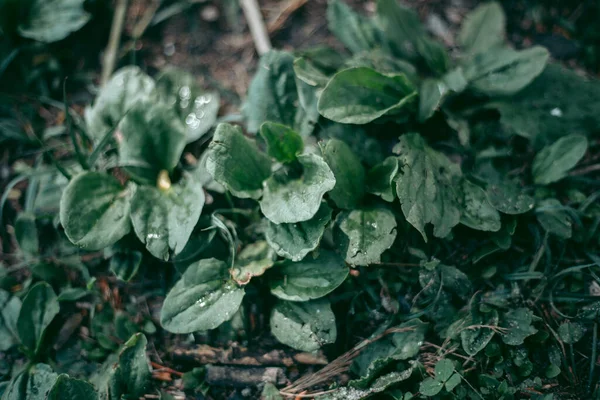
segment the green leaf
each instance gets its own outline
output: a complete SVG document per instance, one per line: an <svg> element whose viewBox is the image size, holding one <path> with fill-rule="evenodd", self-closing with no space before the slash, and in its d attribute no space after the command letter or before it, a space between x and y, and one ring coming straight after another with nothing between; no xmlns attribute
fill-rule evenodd
<svg viewBox="0 0 600 400"><path fill-rule="evenodd" d="M296 302L279 300L275 305L272 312L270 321L271 331L274 336L281 342L297 350L309 352L314 352L326 344L334 343L337 336L335 317L331 309L330 303L326 298L305 302Z"/></svg>
<svg viewBox="0 0 600 400"><path fill-rule="evenodd" d="M466 179L461 180L462 195L461 202L462 210L460 218L460 223L473 229L484 231L488 231L495 232L500 230L501 226L500 214L489 202L485 192L482 188Z"/></svg>
<svg viewBox="0 0 600 400"><path fill-rule="evenodd" d="M584 156L588 147L588 141L585 136L577 134L571 134L560 139L553 144L545 147L537 153L533 161L532 168L533 179L536 184L545 185L556 182L567 176L568 171L572 169Z"/></svg>
<svg viewBox="0 0 600 400"><path fill-rule="evenodd" d="M125 282L128 282L136 276L141 264L142 258L142 252L125 248L121 251L118 251L111 255L109 267L112 273L119 279Z"/></svg>
<svg viewBox="0 0 600 400"><path fill-rule="evenodd" d="M24 298L18 318L17 323L17 330L20 341L32 354L37 354L41 349L40 347L44 338L45 331L59 311L60 307L56 296L50 285L44 282L40 282L32 287Z"/></svg>
<svg viewBox="0 0 600 400"><path fill-rule="evenodd" d="M381 163L375 166L369 170L366 176L366 191L379 196L384 200L388 202L393 202L395 195L394 186L394 181L399 170L399 165L397 157L390 156Z"/></svg>
<svg viewBox="0 0 600 400"><path fill-rule="evenodd" d="M507 329L507 333L502 336L504 343L515 346L523 344L525 338L534 334L538 331L531 325L534 315L532 311L526 308L517 308L505 313L503 317L503 327Z"/></svg>
<svg viewBox="0 0 600 400"><path fill-rule="evenodd" d="M351 124L366 124L382 116L403 113L416 98L417 92L413 86L404 74L382 74L370 68L359 67L346 69L335 74L324 89L319 99L318 106L319 113L326 118L340 123Z"/></svg>
<svg viewBox="0 0 600 400"><path fill-rule="evenodd" d="M428 222L434 225L433 235L442 238L448 235L453 227L459 223L460 219L459 199L455 186L456 180L461 174L460 167L452 162L444 155L432 149L418 133L402 134L399 144L394 147L394 152L398 154L401 170L397 177L396 191L406 220L418 230L426 242L425 226Z"/></svg>
<svg viewBox="0 0 600 400"><path fill-rule="evenodd" d="M442 359L437 362L435 366L435 379L439 381L444 383L449 380L455 370L454 365L451 360L447 359Z"/></svg>
<svg viewBox="0 0 600 400"><path fill-rule="evenodd" d="M98 399L105 400L138 399L148 392L151 381L151 372L148 359L146 354L147 340L143 334L137 333L124 343L117 354L111 355L102 366L97 374L90 379L90 380L98 390Z"/></svg>
<svg viewBox="0 0 600 400"><path fill-rule="evenodd" d="M540 224L546 231L555 235L563 239L569 239L572 235L572 222L570 213L566 211L564 206L556 199L545 199L536 206L536 216Z"/></svg>
<svg viewBox="0 0 600 400"><path fill-rule="evenodd" d="M171 250L175 255L181 252L187 243L192 232L200 216L205 200L204 192L200 184L190 176L184 176L178 183L173 185L166 191L150 186L137 186L131 200L131 219L135 233L152 255L165 261L169 259Z"/></svg>
<svg viewBox="0 0 600 400"><path fill-rule="evenodd" d="M437 395L441 391L443 387L443 383L435 379L428 377L421 382L419 388L420 393L425 396L429 397Z"/></svg>
<svg viewBox="0 0 600 400"><path fill-rule="evenodd" d="M85 118L87 126L87 132L97 143L101 140L107 132L117 125L128 111L139 101L152 101L156 100L155 84L153 80L140 69L137 67L130 66L121 69L116 72L102 89L96 98L92 107L88 107L85 111Z"/></svg>
<svg viewBox="0 0 600 400"><path fill-rule="evenodd" d="M231 276L238 284L243 285L248 284L253 277L260 276L264 274L266 270L273 266L276 258L273 250L266 241L259 241L248 245L237 254L234 267L231 270Z"/></svg>
<svg viewBox="0 0 600 400"><path fill-rule="evenodd" d="M244 296L244 291L228 280L229 274L228 266L222 261L211 258L201 260L189 266L181 278L170 291L165 299L161 313L161 324L167 331L175 333L191 333L215 328L232 317L239 307Z"/></svg>
<svg viewBox="0 0 600 400"><path fill-rule="evenodd" d="M321 148L324 159L332 170L336 182L334 188L329 192L329 196L339 208L346 209L353 209L360 203L364 195L365 177L365 171L360 160L352 151L346 143L337 139L331 139Z"/></svg>
<svg viewBox="0 0 600 400"><path fill-rule="evenodd" d="M298 97L293 66L294 58L292 54L282 51L271 50L261 57L257 71L249 86L246 102L242 110L247 122L247 129L249 133L257 133L263 121L271 121L296 128L297 107Z"/></svg>
<svg viewBox="0 0 600 400"><path fill-rule="evenodd" d="M510 48L490 49L483 53L476 54L464 67L465 76L470 83L471 87L477 91L489 96L504 96L516 93L532 82L544 69L549 58L549 53L544 47L535 46L526 50L516 51Z"/></svg>
<svg viewBox="0 0 600 400"><path fill-rule="evenodd" d="M419 95L419 115L418 117L420 122L424 122L432 116L438 110L442 103L442 101L449 89L443 81L437 79L427 78L421 84Z"/></svg>
<svg viewBox="0 0 600 400"><path fill-rule="evenodd" d="M181 121L185 123L186 133L186 142L189 143L197 140L207 133L214 125L216 121L220 105L220 100L218 92L205 92L198 86L195 78L187 72L174 67L166 67L157 78L156 85L157 92L161 101L170 107L173 107L179 116Z"/></svg>
<svg viewBox="0 0 600 400"><path fill-rule="evenodd" d="M302 153L304 148L304 144L301 136L292 129L284 125L267 121L260 126L260 133L267 145L267 153L278 161L285 163L292 162L296 160L298 154Z"/></svg>
<svg viewBox="0 0 600 400"><path fill-rule="evenodd" d="M29 2L27 19L18 25L19 34L24 37L42 42L49 43L55 42L66 38L70 33L78 30L84 26L92 16L84 10L84 6L85 0L34 0Z"/></svg>
<svg viewBox="0 0 600 400"><path fill-rule="evenodd" d="M71 180L63 193L60 203L60 220L66 235L71 242L80 247L90 250L100 250L115 243L130 231L131 227L129 216L130 206L129 197L129 189L123 188L117 179L107 174L98 172L85 172L78 175Z"/></svg>
<svg viewBox="0 0 600 400"><path fill-rule="evenodd" d="M472 299L470 303L470 310L469 315L462 323L460 335L463 349L469 356L474 356L486 347L494 335L495 331L489 327L494 327L498 326L499 317L496 310L492 310L487 313L480 312L481 293L477 293Z"/></svg>
<svg viewBox="0 0 600 400"><path fill-rule="evenodd" d="M366 266L381 262L381 255L394 244L397 233L397 223L394 215L390 210L383 208L375 208L366 210L357 210L340 213L336 220L336 222L347 238L341 241L346 262L351 265Z"/></svg>
<svg viewBox="0 0 600 400"><path fill-rule="evenodd" d="M29 370L23 371L12 379L3 395L2 400L46 400L49 393L53 387L57 379L58 375L52 371L51 367L45 364L34 364Z"/></svg>
<svg viewBox="0 0 600 400"><path fill-rule="evenodd" d="M314 87L323 87L326 85L330 78L326 73L315 65L312 61L305 57L295 58L293 66L295 74L298 79L307 84Z"/></svg>
<svg viewBox="0 0 600 400"><path fill-rule="evenodd" d="M448 392L450 392L461 383L461 377L458 373L454 373L445 383L445 387Z"/></svg>
<svg viewBox="0 0 600 400"><path fill-rule="evenodd" d="M271 269L269 274L271 293L276 296L284 300L295 301L306 301L319 298L325 296L334 290L343 283L347 276L349 271L344 262L337 254L326 250L319 251L318 257L313 259L306 258L298 263L287 261L281 265Z"/></svg>
<svg viewBox="0 0 600 400"><path fill-rule="evenodd" d="M98 395L93 386L89 383L85 381L72 378L65 374L58 375L58 377L47 398L49 400L97 400Z"/></svg>
<svg viewBox="0 0 600 400"><path fill-rule="evenodd" d="M359 53L379 46L380 42L379 31L375 24L370 20L356 13L347 5L343 2L338 0L330 0L328 4L327 13L328 28L345 47L353 53Z"/></svg>
<svg viewBox="0 0 600 400"><path fill-rule="evenodd" d="M5 352L15 345L19 343L18 336L17 323L22 304L20 299L15 296L10 296L9 292L0 289L0 351Z"/></svg>
<svg viewBox="0 0 600 400"><path fill-rule="evenodd" d="M265 234L267 242L275 251L278 255L289 259L293 261L300 261L310 252L316 249L324 233L326 225L330 222L332 213L331 209L324 201L315 215L309 220L297 223L283 224L275 224L269 221Z"/></svg>
<svg viewBox="0 0 600 400"><path fill-rule="evenodd" d="M259 151L255 143L243 135L241 128L222 123L218 125L214 134L213 140L209 146L206 164L206 168L216 181L224 186L236 196L242 198L259 198L261 194L262 182L271 175L271 161L265 154Z"/></svg>
<svg viewBox="0 0 600 400"><path fill-rule="evenodd" d="M376 379L371 383L370 388L371 393L380 393L385 391L393 385L406 380L410 378L415 368L415 364L411 362L410 367L407 368L399 372L397 371L391 372L381 376Z"/></svg>
<svg viewBox="0 0 600 400"><path fill-rule="evenodd" d="M535 200L530 196L521 191L516 185L507 181L502 183L490 185L487 188L487 197L491 205L497 210L505 214L514 215L526 213L533 208L535 204Z"/></svg>
<svg viewBox="0 0 600 400"><path fill-rule="evenodd" d="M558 334L561 341L567 344L574 344L578 342L582 339L585 334L585 327L580 323L576 322L566 321L559 326L558 330Z"/></svg>
<svg viewBox="0 0 600 400"><path fill-rule="evenodd" d="M120 164L150 183L155 184L159 171L164 170L171 172L178 163L186 143L185 127L171 108L161 103L153 104L139 102L130 110L121 123L120 128L123 138L119 145Z"/></svg>
<svg viewBox="0 0 600 400"><path fill-rule="evenodd" d="M22 252L27 255L36 255L39 251L39 245L38 232L36 224L36 218L34 214L27 212L21 212L18 216L15 222L14 228L17 241Z"/></svg>
<svg viewBox="0 0 600 400"><path fill-rule="evenodd" d="M481 4L467 15L462 24L458 37L458 42L467 53L476 54L500 46L504 41L506 21L506 17L502 8L498 2L493 1Z"/></svg>
<svg viewBox="0 0 600 400"><path fill-rule="evenodd" d="M592 134L600 123L600 115L597 111L600 107L600 97L596 95L600 90L600 80L591 80L581 76L577 72L569 70L558 64L550 64L539 77L523 90L509 98L488 104L490 108L497 109L501 115L500 123L507 131L530 139L534 148L538 150L545 145L551 144L564 137L566 133ZM569 96L564 95L569 92Z"/></svg>
<svg viewBox="0 0 600 400"><path fill-rule="evenodd" d="M286 171L280 170L264 182L263 197L260 201L260 208L267 219L276 224L287 223L295 223L309 220L316 214L320 206L324 194L334 188L336 181L331 169L321 157L315 154L298 155L297 160L303 168L302 175L298 178L290 177Z"/></svg>
<svg viewBox="0 0 600 400"><path fill-rule="evenodd" d="M260 399L263 400L284 400L283 396L280 395L279 391L274 384L267 382L264 386L263 390L262 390Z"/></svg>

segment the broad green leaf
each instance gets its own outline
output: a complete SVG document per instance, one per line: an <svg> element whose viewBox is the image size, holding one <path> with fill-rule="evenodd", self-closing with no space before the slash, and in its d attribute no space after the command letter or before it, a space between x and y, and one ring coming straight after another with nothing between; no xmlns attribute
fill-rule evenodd
<svg viewBox="0 0 600 400"><path fill-rule="evenodd" d="M465 76L470 83L471 87L477 91L489 96L501 96L512 95L525 87L543 71L549 58L549 53L545 48L537 46L525 50L517 51L510 48L490 49L486 52L477 54L468 61L464 68Z"/></svg>
<svg viewBox="0 0 600 400"><path fill-rule="evenodd" d="M447 359L442 359L437 362L435 366L435 379L442 382L446 382L452 375L455 369L453 364L451 360Z"/></svg>
<svg viewBox="0 0 600 400"><path fill-rule="evenodd" d="M110 80L102 89L96 98L92 107L85 108L85 118L87 126L87 132L97 143L101 140L107 132L117 125L130 109L139 101L156 101L155 82L139 68L131 66L120 69L112 76Z"/></svg>
<svg viewBox="0 0 600 400"><path fill-rule="evenodd" d="M58 377L54 385L50 391L47 398L49 400L97 400L98 395L93 386L89 383L85 381L72 378L65 374L58 375Z"/></svg>
<svg viewBox="0 0 600 400"><path fill-rule="evenodd" d="M358 14L342 1L338 0L330 0L328 4L327 13L328 28L344 46L353 53L359 53L380 46L380 34L378 29L374 22L361 15Z"/></svg>
<svg viewBox="0 0 600 400"><path fill-rule="evenodd" d="M143 334L137 333L121 346L117 354L111 355L102 366L97 374L90 379L90 380L98 390L98 396L99 400L107 400L136 399L142 397L150 390L151 378L151 372L148 358L146 354L147 340Z"/></svg>
<svg viewBox="0 0 600 400"><path fill-rule="evenodd" d="M490 1L479 5L465 17L458 35L458 42L466 52L473 54L480 53L499 46L504 42L506 19L504 12L500 4L495 1Z"/></svg>
<svg viewBox="0 0 600 400"><path fill-rule="evenodd" d="M521 191L515 184L507 181L503 183L490 185L487 188L487 197L491 205L497 210L505 214L514 215L525 213L532 209L535 204L535 200L530 196Z"/></svg>
<svg viewBox="0 0 600 400"><path fill-rule="evenodd" d="M500 214L489 202L485 192L482 188L466 179L461 180L461 189L462 193L461 202L462 210L460 218L460 223L473 229L484 231L490 231L495 232L500 230L501 226Z"/></svg>
<svg viewBox="0 0 600 400"><path fill-rule="evenodd" d="M34 365L29 369L24 371L17 375L12 379L2 397L2 400L46 400L59 375L55 373L49 365L39 363Z"/></svg>
<svg viewBox="0 0 600 400"><path fill-rule="evenodd" d="M600 80L588 79L573 71L569 70L558 64L550 64L539 77L523 90L511 97L490 103L488 107L496 109L500 112L501 116L500 122L507 131L530 139L534 148L538 151L543 146L552 144L564 137L566 133L593 134L600 124L600 115L597 111L600 107L600 98L597 94L600 90Z"/></svg>
<svg viewBox="0 0 600 400"><path fill-rule="evenodd" d="M352 151L346 143L337 139L330 139L326 144L321 147L323 157L333 173L336 182L334 187L328 194L329 196L339 208L346 209L353 209L360 203L364 195L365 177L365 171L360 160Z"/></svg>
<svg viewBox="0 0 600 400"><path fill-rule="evenodd" d="M426 33L424 33L415 44L418 53L432 72L437 75L441 75L447 72L450 66L450 59L445 46L441 43L428 37Z"/></svg>
<svg viewBox="0 0 600 400"><path fill-rule="evenodd" d="M355 125L347 125L336 123L331 123L319 132L319 137L324 140L329 139L338 139L344 141L351 149L354 154L358 156L363 164L368 167L376 165L382 162L385 158L382 144L375 138L368 135L363 127Z"/></svg>
<svg viewBox="0 0 600 400"><path fill-rule="evenodd" d="M380 393L385 391L393 385L406 380L410 378L415 368L415 362L409 362L410 366L400 372L396 371L388 373L377 378L370 384L370 391L373 393Z"/></svg>
<svg viewBox="0 0 600 400"><path fill-rule="evenodd" d="M259 241L248 245L241 250L237 255L234 266L231 270L231 276L238 284L243 285L248 284L253 277L260 276L264 274L266 270L273 266L276 258L273 250L266 241Z"/></svg>
<svg viewBox="0 0 600 400"><path fill-rule="evenodd" d="M251 133L257 133L263 121L270 121L297 128L296 122L298 97L293 66L294 58L292 54L282 51L272 50L261 57L257 72L251 82L248 91L246 101L243 108L243 113L247 121L247 130Z"/></svg>
<svg viewBox="0 0 600 400"><path fill-rule="evenodd" d="M170 173L178 163L186 143L186 135L184 126L175 113L171 108L161 103L153 104L139 102L131 108L119 127L123 137L119 145L119 159L120 165L128 167L129 171L150 183L155 184L159 171L164 170Z"/></svg>
<svg viewBox="0 0 600 400"><path fill-rule="evenodd" d="M320 206L324 194L334 188L336 181L331 169L321 157L315 154L298 155L297 160L302 166L302 174L298 177L289 176L287 172L280 170L264 182L263 196L260 202L260 208L267 219L276 224L287 223L295 223L309 220L316 214Z"/></svg>
<svg viewBox="0 0 600 400"><path fill-rule="evenodd" d="M129 218L130 204L129 199L130 195L129 190L123 187L117 179L105 173L95 172L85 172L78 175L71 180L63 193L60 203L60 220L66 235L73 244L88 250L100 250L115 243L130 231L131 225Z"/></svg>
<svg viewBox="0 0 600 400"><path fill-rule="evenodd" d="M585 327L580 323L576 322L566 321L559 326L558 330L558 334L561 341L567 344L574 344L578 342L582 339L585 334Z"/></svg>
<svg viewBox="0 0 600 400"><path fill-rule="evenodd" d="M269 221L265 234L267 242L275 251L278 255L289 259L293 261L300 261L310 252L316 249L324 233L326 225L330 222L332 213L331 209L324 201L315 215L309 220L297 223L289 223L275 224Z"/></svg>
<svg viewBox="0 0 600 400"><path fill-rule="evenodd" d="M255 143L244 136L241 129L232 125L222 123L218 125L214 134L213 140L209 146L206 165L208 171L218 183L222 184L236 196L242 198L259 198L261 194L262 182L271 175L271 161L265 154L259 151Z"/></svg>
<svg viewBox="0 0 600 400"><path fill-rule="evenodd" d="M19 343L17 325L18 318L22 304L20 299L15 296L11 296L9 292L0 289L0 351L3 352L8 350L15 345Z"/></svg>
<svg viewBox="0 0 600 400"><path fill-rule="evenodd" d="M136 235L152 255L163 260L168 260L171 252L178 254L183 250L200 216L205 200L204 192L200 184L191 177L186 175L178 183L174 184L168 189L164 190L151 186L138 186L131 198L131 220Z"/></svg>
<svg viewBox="0 0 600 400"><path fill-rule="evenodd" d="M487 313L480 312L481 293L477 293L471 300L470 305L470 311L468 316L465 320L461 321L461 330L460 334L463 349L469 356L474 356L486 347L494 335L495 331L491 327L498 326L499 317L497 311L493 310Z"/></svg>
<svg viewBox="0 0 600 400"><path fill-rule="evenodd" d="M421 83L419 94L419 121L423 122L430 118L441 105L442 101L449 89L444 82L438 79L428 78Z"/></svg>
<svg viewBox="0 0 600 400"><path fill-rule="evenodd" d="M534 318L534 315L532 311L526 308L519 308L508 311L503 316L502 326L508 330L502 337L504 343L515 346L523 344L525 338L534 334L537 333L537 329L532 326L531 324Z"/></svg>
<svg viewBox="0 0 600 400"><path fill-rule="evenodd" d="M165 299L161 313L161 324L167 331L175 333L189 333L206 330L213 329L231 318L238 309L244 296L244 291L228 280L229 274L228 266L222 261L212 258L201 260L189 266L181 278L170 291Z"/></svg>
<svg viewBox="0 0 600 400"><path fill-rule="evenodd" d="M335 74L324 89L319 99L318 106L319 113L326 118L340 123L351 124L365 124L385 115L398 114L409 108L416 98L417 92L413 86L404 74L394 74L386 75L369 68L360 67L346 69Z"/></svg>
<svg viewBox="0 0 600 400"><path fill-rule="evenodd" d="M292 129L284 125L267 121L260 126L260 133L267 145L267 152L270 156L278 161L286 163L292 162L296 160L298 154L302 153L304 148L304 144L301 136Z"/></svg>
<svg viewBox="0 0 600 400"><path fill-rule="evenodd" d="M394 182L399 170L398 158L390 156L381 163L375 166L369 170L366 176L366 191L379 196L384 200L388 202L394 202L395 194Z"/></svg>
<svg viewBox="0 0 600 400"><path fill-rule="evenodd" d="M281 342L297 350L309 352L316 351L324 345L335 342L337 335L335 316L327 299L319 299L317 300L302 302L297 302L278 300L272 311L270 322L271 330L272 334Z"/></svg>
<svg viewBox="0 0 600 400"><path fill-rule="evenodd" d="M588 141L585 136L577 134L573 134L557 140L554 144L544 147L541 151L537 153L533 161L532 168L533 179L536 184L545 185L556 182L567 176L568 171L572 169L584 156L588 147Z"/></svg>
<svg viewBox="0 0 600 400"><path fill-rule="evenodd" d="M310 60L304 57L295 58L293 67L297 78L309 85L315 87L323 87L326 85L330 78L324 71L320 69Z"/></svg>
<svg viewBox="0 0 600 400"><path fill-rule="evenodd" d="M271 293L284 300L295 301L306 301L322 297L330 293L343 283L347 276L349 271L344 262L337 254L326 250L321 250L316 258L306 258L299 262L295 262L287 261L282 264L271 269L269 274Z"/></svg>
<svg viewBox="0 0 600 400"><path fill-rule="evenodd" d="M366 67L385 74L394 74L403 73L412 82L416 82L419 80L417 70L412 64L405 60L394 57L387 51L377 48L372 50L359 53L354 55L345 62L344 67L348 68L357 67Z"/></svg>
<svg viewBox="0 0 600 400"><path fill-rule="evenodd" d="M536 208L536 216L538 221L546 231L564 239L569 239L572 235L572 221L569 212L565 210L565 207L556 199L545 199L538 204Z"/></svg>
<svg viewBox="0 0 600 400"><path fill-rule="evenodd" d="M415 133L401 135L399 144L394 147L394 152L398 154L401 167L400 172L397 176L396 192L402 206L402 210L407 221L417 229L426 241L425 226L428 222L434 225L433 235L442 238L448 235L453 227L459 223L460 217L459 199L456 187L456 179L461 176L460 167L450 161L447 157L428 146L423 137Z"/></svg>
<svg viewBox="0 0 600 400"><path fill-rule="evenodd" d="M34 255L38 254L39 248L38 230L36 224L36 216L28 212L24 212L19 214L15 222L14 231L15 229L15 236L22 252L27 255Z"/></svg>
<svg viewBox="0 0 600 400"><path fill-rule="evenodd" d="M461 383L461 377L458 373L454 373L445 383L445 387L448 392L450 392Z"/></svg>
<svg viewBox="0 0 600 400"><path fill-rule="evenodd" d="M340 213L336 221L340 229L347 238L341 241L346 262L351 265L367 266L381 261L381 255L394 244L397 233L397 225L395 217L393 213L387 209L383 208L372 208L374 209L358 210Z"/></svg>
<svg viewBox="0 0 600 400"><path fill-rule="evenodd" d="M46 329L59 312L60 308L56 295L50 286L44 282L40 282L32 287L24 298L18 318L17 323L17 332L22 345L26 347L32 355L36 354L40 351Z"/></svg>
<svg viewBox="0 0 600 400"><path fill-rule="evenodd" d="M443 387L443 383L438 380L428 377L421 382L419 386L419 392L423 395L429 397L435 396L441 391Z"/></svg>
<svg viewBox="0 0 600 400"><path fill-rule="evenodd" d="M170 107L174 108L180 119L185 123L186 133L186 142L189 143L197 140L205 134L212 128L216 121L220 105L220 100L218 92L205 92L198 85L195 78L187 72L174 67L168 67L162 71L157 78L156 85L157 92L161 101Z"/></svg>
<svg viewBox="0 0 600 400"><path fill-rule="evenodd" d="M20 35L24 37L47 43L55 42L66 38L70 33L78 30L84 26L92 16L84 10L84 6L85 0L34 0L28 4L27 18L19 24L18 29Z"/></svg>

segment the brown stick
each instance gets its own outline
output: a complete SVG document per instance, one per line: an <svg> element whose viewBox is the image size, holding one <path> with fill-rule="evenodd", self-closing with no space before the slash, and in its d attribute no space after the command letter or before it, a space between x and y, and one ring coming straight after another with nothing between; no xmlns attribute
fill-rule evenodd
<svg viewBox="0 0 600 400"><path fill-rule="evenodd" d="M127 9L127 0L118 0L115 10L108 44L105 52L102 72L101 77L101 86L105 85L112 74L115 66L117 53Z"/></svg>

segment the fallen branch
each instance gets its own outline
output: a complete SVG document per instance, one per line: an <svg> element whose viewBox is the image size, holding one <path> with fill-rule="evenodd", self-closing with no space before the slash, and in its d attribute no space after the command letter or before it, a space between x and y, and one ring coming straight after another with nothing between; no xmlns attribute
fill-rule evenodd
<svg viewBox="0 0 600 400"><path fill-rule="evenodd" d="M241 0L240 2L243 10L258 54L261 55L269 51L272 46L258 4L256 0Z"/></svg>
<svg viewBox="0 0 600 400"><path fill-rule="evenodd" d="M101 86L104 86L108 81L115 67L117 54L127 9L127 0L118 0L113 17L113 20L108 44L105 52L101 77Z"/></svg>

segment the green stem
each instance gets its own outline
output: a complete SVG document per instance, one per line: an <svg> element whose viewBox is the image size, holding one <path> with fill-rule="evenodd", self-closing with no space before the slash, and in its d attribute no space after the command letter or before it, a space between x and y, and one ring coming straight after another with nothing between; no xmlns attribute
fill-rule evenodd
<svg viewBox="0 0 600 400"><path fill-rule="evenodd" d="M70 113L67 101L66 88L66 78L63 84L63 97L64 109L66 120L66 127L68 131L78 160L81 166L85 169L89 169L87 161L81 149L77 140L76 130L74 129L73 124L72 118Z"/></svg>
<svg viewBox="0 0 600 400"><path fill-rule="evenodd" d="M594 323L592 350L592 354L590 362L590 369L588 381L588 392L590 392L593 379L596 361L597 354L597 322Z"/></svg>

